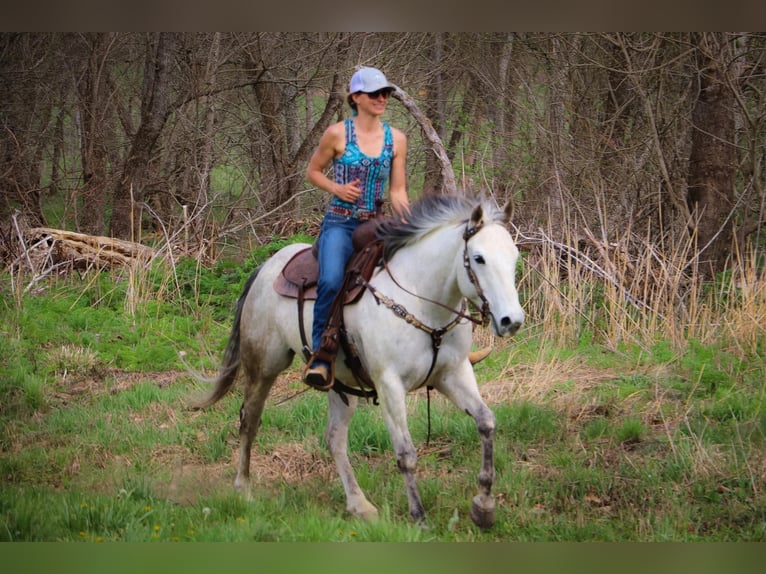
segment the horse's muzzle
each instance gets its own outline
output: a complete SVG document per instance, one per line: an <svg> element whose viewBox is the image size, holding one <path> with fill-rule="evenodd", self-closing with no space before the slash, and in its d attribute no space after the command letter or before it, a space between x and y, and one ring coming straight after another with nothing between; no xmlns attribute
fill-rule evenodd
<svg viewBox="0 0 766 574"><path fill-rule="evenodd" d="M524 320L523 314L519 317L505 316L497 320L494 315L491 315L493 328L497 336L506 337L514 335L522 325Z"/></svg>

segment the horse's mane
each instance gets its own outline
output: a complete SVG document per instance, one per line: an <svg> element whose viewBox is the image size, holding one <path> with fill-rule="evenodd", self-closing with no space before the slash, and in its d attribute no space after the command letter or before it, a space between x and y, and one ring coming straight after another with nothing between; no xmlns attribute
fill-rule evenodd
<svg viewBox="0 0 766 574"><path fill-rule="evenodd" d="M378 227L377 237L383 241L384 247L383 257L387 262L399 250L419 240L429 233L446 226L455 225L467 222L475 208L481 204L489 220L496 221L502 221L503 213L496 205L479 196L456 195L441 195L429 194L421 197L410 206L410 212L405 223L393 220L387 220Z"/></svg>

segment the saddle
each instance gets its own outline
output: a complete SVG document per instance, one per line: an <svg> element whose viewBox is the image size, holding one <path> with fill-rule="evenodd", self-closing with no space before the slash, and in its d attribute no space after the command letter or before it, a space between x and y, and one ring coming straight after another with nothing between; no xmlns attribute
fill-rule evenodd
<svg viewBox="0 0 766 574"><path fill-rule="evenodd" d="M377 395L370 377L366 372L356 351L347 339L343 318L343 308L358 301L361 297L367 281L382 260L383 242L377 238L377 229L383 218L376 218L361 224L352 236L354 251L347 264L343 283L331 307L327 324L323 333L320 348L316 353L317 358L330 364L335 382L333 388L347 402L344 393L377 400ZM311 346L307 340L304 324L304 301L316 299L319 268L317 257L317 243L295 254L286 264L272 285L278 294L297 300L300 335L305 361L311 360ZM348 366L362 390L349 387L334 377L334 363L339 347L343 348Z"/></svg>
<svg viewBox="0 0 766 574"><path fill-rule="evenodd" d="M317 285L319 270L317 256L317 242L315 244L296 253L286 264L274 282L274 290L281 295L291 298L307 300L315 300L317 295ZM349 274L360 275L365 279L369 279L378 263L382 252L382 244L377 239L376 232L382 218L368 220L359 226L352 236L354 252L346 267L346 278ZM361 284L346 285L347 281L344 281L344 287L339 291L339 296L343 295L343 305L356 302L360 296L363 289Z"/></svg>

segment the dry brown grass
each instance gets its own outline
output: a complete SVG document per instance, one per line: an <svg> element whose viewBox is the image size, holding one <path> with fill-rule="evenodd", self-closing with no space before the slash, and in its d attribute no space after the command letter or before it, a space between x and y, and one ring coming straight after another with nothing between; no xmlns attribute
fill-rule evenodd
<svg viewBox="0 0 766 574"><path fill-rule="evenodd" d="M690 242L686 240L661 252L648 238L634 235L628 230L614 240L598 239L585 227L579 240L571 238L565 243L557 242L542 232L521 239L529 250L519 283L529 321L543 339L553 345L566 348L575 345L583 332L589 332L595 341L610 349L617 349L622 342L647 347L657 340L670 341L677 350L685 349L690 338L705 344L729 342L741 348L743 354L753 355L763 339L766 322L766 285L757 267L758 253L754 248L736 252L737 258L732 267L730 280L712 281L699 274Z"/></svg>

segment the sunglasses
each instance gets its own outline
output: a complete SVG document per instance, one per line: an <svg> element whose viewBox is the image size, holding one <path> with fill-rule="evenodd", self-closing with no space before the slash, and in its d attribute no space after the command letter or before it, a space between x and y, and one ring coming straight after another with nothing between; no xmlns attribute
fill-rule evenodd
<svg viewBox="0 0 766 574"><path fill-rule="evenodd" d="M371 99L377 99L382 95L386 100L390 96L393 90L390 88L384 88L371 92L365 92L367 96Z"/></svg>

